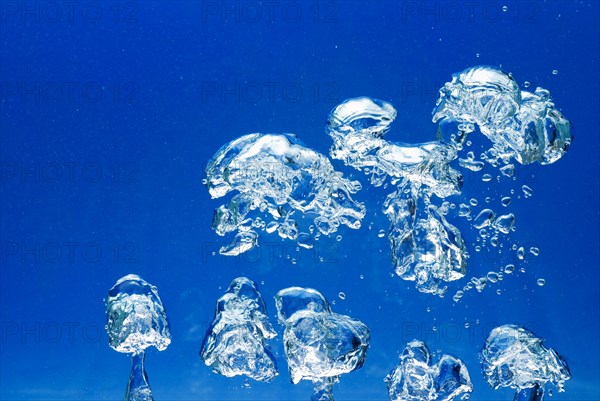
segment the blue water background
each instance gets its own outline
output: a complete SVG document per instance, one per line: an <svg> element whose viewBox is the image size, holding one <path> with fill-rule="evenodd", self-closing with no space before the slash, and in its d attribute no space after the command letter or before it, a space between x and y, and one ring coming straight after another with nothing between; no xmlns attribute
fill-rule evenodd
<svg viewBox="0 0 600 401"><path fill-rule="evenodd" d="M383 378L395 365L405 342L419 337L431 347L461 356L467 364L475 389L471 400L510 400L511 390L492 391L481 376L477 355L490 328L503 323L525 324L567 359L573 375L562 394L555 391L552 400L600 400L599 195L599 2L579 1L453 3L372 1L275 2L270 16L264 3L186 1L82 2L69 17L66 2L2 2L0 47L2 92L0 121L2 176L0 195L2 255L0 289L2 336L0 343L0 400L115 400L123 397L130 366L129 358L109 348L105 332L104 296L119 276L135 272L158 287L172 325L173 342L165 352L149 351L147 369L156 400L306 400L311 390L309 382L291 385L287 371L272 298L279 289L294 285L315 287L333 302L333 310L359 318L371 328L372 341L365 367L342 378L334 393L338 400L387 400ZM331 142L323 127L331 108L346 98L364 95L392 101L399 113L388 139L412 143L435 139L436 126L430 120L438 89L456 72L476 64L500 65L518 80L551 90L558 108L572 122L575 139L567 155L553 165L519 169L516 194L525 183L535 190L531 199L515 199L509 209L518 217L514 241L541 248L538 258L528 254L525 273L514 274L481 293L468 292L458 304L450 296L468 280L453 285L444 300L417 292L411 284L392 276L387 240L376 235L389 224L379 208L388 190L370 188L363 176L335 160L335 167L365 184L356 197L370 208L361 230L340 229L341 241L326 239L312 252L304 252L295 265L284 256L294 248L274 237L266 237L258 253L234 259L211 255L225 241L210 229L213 209L221 203L210 198L202 182L205 163L221 145L247 132L295 132L307 146L327 155ZM210 372L197 355L216 301L232 279L243 274L258 282L279 335L272 345L282 374L271 384L245 383L243 378L227 379ZM457 204L475 196L481 203L496 191L474 174L466 176L464 194L451 200ZM484 274L514 260L514 252L499 258L472 257L468 276ZM466 221L455 218L452 222L468 233ZM539 277L547 280L543 288L535 284ZM63 14L56 20L52 4ZM258 18L248 4L262 11Z"/></svg>

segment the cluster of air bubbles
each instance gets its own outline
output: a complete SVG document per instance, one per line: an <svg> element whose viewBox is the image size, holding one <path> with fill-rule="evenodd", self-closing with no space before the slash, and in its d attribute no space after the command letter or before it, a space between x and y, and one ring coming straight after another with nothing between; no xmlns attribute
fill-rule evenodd
<svg viewBox="0 0 600 401"><path fill-rule="evenodd" d="M218 235L223 236L235 232L231 243L220 248L219 252L224 255L234 256L252 249L259 244L259 233L276 234L281 238L297 242L298 246L307 249L312 248L321 235L329 235L335 233L341 225L354 229L360 228L365 212L365 207L351 198L360 188L358 181L350 181L337 172L326 157L305 146L293 135L260 134L249 134L234 140L222 147L208 163L206 184L212 198L220 198L231 192L235 193L228 203L217 208L214 213L212 227ZM338 234L336 241L342 240Z"/></svg>
<svg viewBox="0 0 600 401"><path fill-rule="evenodd" d="M383 204L383 211L391 223L389 230L379 230L377 236L388 237L392 262L396 275L413 282L419 291L443 296L447 289L446 283L466 276L467 260L477 253L494 253L507 258L512 250L516 252L516 263L525 262L525 249L521 246L511 246L510 234L516 230L517 216L510 209L516 199L532 197L533 191L528 185L522 185L520 194L514 190L519 173L517 166L538 163L544 165L554 163L565 154L571 144L570 123L554 106L549 91L539 87L529 93L529 81L521 89L512 76L497 68L477 65L454 75L442 88L433 113L433 122L438 124L437 136L430 142L410 144L390 141L386 136L398 114L391 103L366 97L348 99L334 108L327 121L327 132L333 141L329 155L366 174L371 186L393 189ZM343 225L358 229L366 211L365 207L350 197L361 189L359 181L350 181L334 170L328 158L301 144L295 136L252 134L234 140L219 150L208 164L206 184L213 199L235 192L229 204L221 206L214 212L213 229L221 236L235 231L233 241L219 250L222 254L234 256L258 246L259 234L263 232L296 242L299 248L311 249L322 235L332 235ZM450 202L445 198L462 194L466 174L478 176L489 192L478 199ZM454 214L467 220L476 236L472 250L468 251L462 232L451 223ZM473 288L481 292L493 280L486 276L472 278L460 292ZM506 183L510 183L509 193L497 193ZM499 278L495 281L501 281L504 268L499 266ZM486 144L483 149L478 149L484 136ZM334 240L342 240L339 233Z"/></svg>
<svg viewBox="0 0 600 401"><path fill-rule="evenodd" d="M504 325L493 329L490 333L480 354L480 359L484 375L488 383L492 388L509 387L516 391L515 400L527 400L542 401L545 384L550 383L557 387L560 392L564 391L564 383L572 377L567 364L554 349L548 348L543 344L542 340L536 337L529 331L521 327L513 325Z"/></svg>

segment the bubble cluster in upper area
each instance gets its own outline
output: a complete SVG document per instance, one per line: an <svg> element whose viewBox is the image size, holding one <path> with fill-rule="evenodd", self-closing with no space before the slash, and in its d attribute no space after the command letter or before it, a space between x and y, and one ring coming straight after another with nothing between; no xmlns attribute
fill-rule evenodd
<svg viewBox="0 0 600 401"><path fill-rule="evenodd" d="M249 250L258 244L258 232L276 233L282 238L293 240L305 248L311 248L318 237L336 232L340 224L355 229L359 228L365 213L365 207L351 198L360 188L358 181L350 181L337 172L326 157L303 145L294 135L264 134L249 134L232 141L221 148L210 161L206 169L208 190L213 198L220 198L231 192L237 192L229 202L215 210L212 227L221 237L232 232L236 232L233 242L220 248L220 254L235 255Z"/></svg>

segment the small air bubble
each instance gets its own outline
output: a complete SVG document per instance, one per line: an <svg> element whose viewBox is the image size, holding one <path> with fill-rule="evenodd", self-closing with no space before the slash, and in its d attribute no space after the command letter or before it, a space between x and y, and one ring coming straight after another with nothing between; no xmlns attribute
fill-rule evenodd
<svg viewBox="0 0 600 401"><path fill-rule="evenodd" d="M527 88L531 85L529 81L525 81L524 83L524 87Z"/></svg>
<svg viewBox="0 0 600 401"><path fill-rule="evenodd" d="M385 236L385 232L384 230L380 230L378 234L379 239L380 238L383 238Z"/></svg>
<svg viewBox="0 0 600 401"><path fill-rule="evenodd" d="M530 253L535 256L538 256L540 252L539 248L535 247L531 247L530 249Z"/></svg>
<svg viewBox="0 0 600 401"><path fill-rule="evenodd" d="M488 272L486 276L488 280L492 283L496 283L498 280L498 274L495 272Z"/></svg>
<svg viewBox="0 0 600 401"><path fill-rule="evenodd" d="M362 274L359 276L362 281L364 279L364 275Z"/></svg>
<svg viewBox="0 0 600 401"><path fill-rule="evenodd" d="M539 285L541 287L545 285L545 279L541 278L540 277L537 281L538 287Z"/></svg>
<svg viewBox="0 0 600 401"><path fill-rule="evenodd" d="M552 72L553 75L557 75L558 74L558 70L554 69Z"/></svg>
<svg viewBox="0 0 600 401"><path fill-rule="evenodd" d="M501 289L497 289L496 291L497 295L501 295L502 293Z"/></svg>
<svg viewBox="0 0 600 401"><path fill-rule="evenodd" d="M341 300L345 300L346 298L346 294L343 292L339 292L338 296Z"/></svg>
<svg viewBox="0 0 600 401"><path fill-rule="evenodd" d="M506 274L510 274L514 272L515 266L512 264L507 264L504 269L504 271Z"/></svg>
<svg viewBox="0 0 600 401"><path fill-rule="evenodd" d="M342 235L338 235L337 234L336 239L338 242L342 240Z"/></svg>
<svg viewBox="0 0 600 401"><path fill-rule="evenodd" d="M477 199L473 198L471 198L469 202L471 206L477 206L478 202Z"/></svg>
<svg viewBox="0 0 600 401"><path fill-rule="evenodd" d="M506 5L502 7L502 11L505 12L509 11L508 10L508 5L507 7Z"/></svg>
<svg viewBox="0 0 600 401"><path fill-rule="evenodd" d="M489 174L484 174L482 177L482 181L487 182L491 181L492 180L492 176Z"/></svg>

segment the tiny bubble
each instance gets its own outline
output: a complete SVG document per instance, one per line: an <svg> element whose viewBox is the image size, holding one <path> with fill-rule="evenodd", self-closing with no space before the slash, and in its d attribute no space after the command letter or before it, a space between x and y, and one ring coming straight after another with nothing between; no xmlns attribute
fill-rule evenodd
<svg viewBox="0 0 600 401"><path fill-rule="evenodd" d="M341 300L345 300L346 298L346 294L343 292L339 292L338 296Z"/></svg>
<svg viewBox="0 0 600 401"><path fill-rule="evenodd" d="M539 285L541 287L545 285L545 279L541 278L540 277L537 281L538 287Z"/></svg>
<svg viewBox="0 0 600 401"><path fill-rule="evenodd" d="M509 11L508 10L508 5L507 7L506 5L502 7L502 11L505 12Z"/></svg>
<svg viewBox="0 0 600 401"><path fill-rule="evenodd" d="M554 69L552 72L553 75L557 75L558 74L558 70Z"/></svg>

